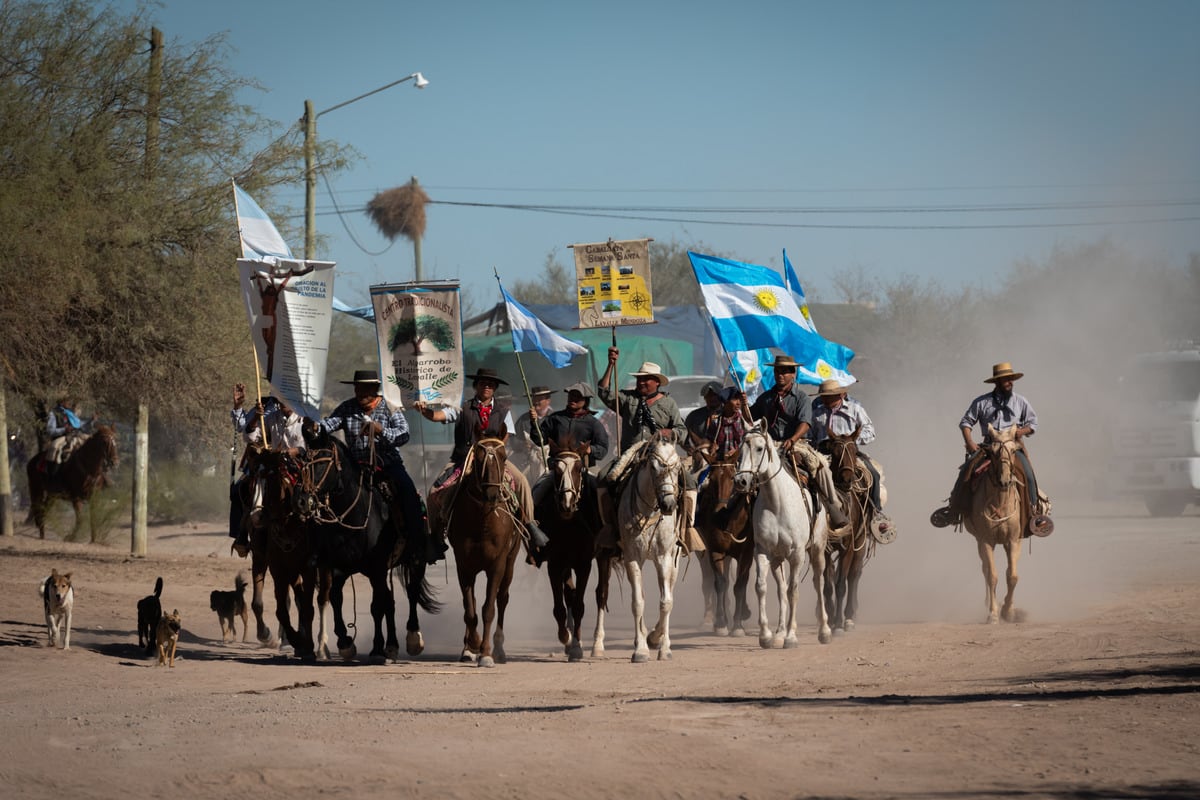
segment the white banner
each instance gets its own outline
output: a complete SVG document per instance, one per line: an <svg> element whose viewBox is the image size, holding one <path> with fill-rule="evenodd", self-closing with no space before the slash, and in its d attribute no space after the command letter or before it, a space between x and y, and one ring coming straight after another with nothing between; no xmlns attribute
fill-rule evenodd
<svg viewBox="0 0 1200 800"><path fill-rule="evenodd" d="M319 417L326 372L332 311L334 262L277 259L272 262L238 259L239 275L261 376L269 382L277 395L288 402L297 412L310 417Z"/></svg>
<svg viewBox="0 0 1200 800"><path fill-rule="evenodd" d="M465 383L463 363L459 286L456 281L373 286L370 290L377 332L384 397L393 408L402 408L419 399L432 404L460 404Z"/></svg>

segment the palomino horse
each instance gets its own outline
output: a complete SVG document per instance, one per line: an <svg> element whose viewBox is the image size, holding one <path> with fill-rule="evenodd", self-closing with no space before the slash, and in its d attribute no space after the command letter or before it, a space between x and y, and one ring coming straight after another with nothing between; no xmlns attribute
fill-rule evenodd
<svg viewBox="0 0 1200 800"><path fill-rule="evenodd" d="M834 630L851 631L854 627L858 604L858 587L865 564L874 553L875 541L871 534L874 511L870 498L873 476L860 462L857 441L861 428L860 424L852 434L840 435L830 432L829 437L823 444L827 448L835 487L850 524L850 532L830 541L826 571L825 598L827 607L831 609L831 625ZM881 485L881 502L886 502L886 489Z"/></svg>
<svg viewBox="0 0 1200 800"><path fill-rule="evenodd" d="M545 552L547 572L553 598L553 614L558 626L558 637L570 662L582 661L581 629L585 606L584 599L594 556L596 531L588 513L595 514L595 490L585 480L587 456L591 445L584 444L573 447L562 447L551 441L548 469L553 491L545 494L537 509L537 517L549 539Z"/></svg>
<svg viewBox="0 0 1200 800"><path fill-rule="evenodd" d="M463 600L465 631L460 661L490 667L506 661L503 627L510 586L521 541L520 524L513 515L510 489L506 472L506 452L503 440L489 437L476 442L468 455L457 485L447 490L456 492L448 509L447 535L454 552L456 569ZM476 578L481 571L485 574L486 583L482 614L482 636L478 630L479 622L475 592Z"/></svg>
<svg viewBox="0 0 1200 800"><path fill-rule="evenodd" d="M373 483L367 470L355 463L348 448L309 420L302 427L308 451L301 470L301 483L295 503L301 519L310 522L311 542L319 569L329 571L330 595L339 654L348 661L357 655L353 637L349 636L342 611L344 585L351 575L362 572L373 587L370 608L374 624L374 638L369 660L377 664L400 657L396 630L394 593L390 581L393 567L398 570L409 601L406 648L409 655L417 656L425 649L417 615L418 606L431 613L441 610L425 577L425 562L421 554L410 553L397 521L384 519L385 503L381 490Z"/></svg>
<svg viewBox="0 0 1200 800"><path fill-rule="evenodd" d="M974 482L969 512L963 515L963 524L976 540L985 582L989 623L996 623L1000 618L1010 622L1019 621L1020 614L1013 604L1014 593L1018 580L1017 566L1023 537L1028 528L1032 513L1027 497L1025 479L1016 455L1020 443L1016 436L1016 424L1000 431L989 425L988 439L983 446L988 462L983 468L983 475ZM998 609L996 590L998 579L994 558L994 547L1002 544L1007 554L1007 593L1002 607Z"/></svg>
<svg viewBox="0 0 1200 800"><path fill-rule="evenodd" d="M685 524L681 501L683 466L672 431L660 431L659 435L644 444L618 501L618 521L621 545L621 557L630 585L635 630L633 664L649 661L649 647L657 648L659 660L672 658L669 625L680 556L680 526ZM658 620L653 630L648 632L645 617L645 603L642 566L647 559L653 561L657 573L660 598ZM597 643L593 647L603 649L603 631L598 613Z"/></svg>
<svg viewBox="0 0 1200 800"><path fill-rule="evenodd" d="M262 603L260 595L263 580L258 569L269 569L275 589L276 617L282 634L301 660L329 659L324 609L329 597L330 581L328 573L318 570L312 559L308 527L296 512L294 500L295 487L300 478L300 466L285 454L274 451L257 451L252 449L249 456L251 495L247 504L255 584L256 617L261 614ZM314 590L318 597L320 611L316 616L320 623L315 645L312 631L314 616ZM298 615L298 627L292 628L289 607L289 589L294 597ZM260 641L264 630L270 633L260 621Z"/></svg>
<svg viewBox="0 0 1200 800"><path fill-rule="evenodd" d="M828 533L827 515L817 512L810 494L785 467L776 445L766 433L765 420L761 420L743 437L734 484L737 491L744 493L757 492L752 515L757 568L756 589L759 605L759 645L765 649L780 645L787 649L797 645L797 620L801 574L810 560L817 599L816 612L819 642L826 645L832 638L825 603L825 555ZM779 622L773 634L770 630L767 611L766 584L768 568L775 579L780 610ZM826 468L810 478L828 482L827 490L832 490L832 481ZM790 566L785 592L785 564Z"/></svg>
<svg viewBox="0 0 1200 800"><path fill-rule="evenodd" d="M737 465L736 460L709 460L707 453L700 452L709 467L708 475L697 497L696 527L706 545L707 553L700 556L709 560L713 576L713 631L718 635L745 636L744 622L751 614L746 598L749 577L753 570L754 545L752 531L752 503L749 495L734 492L734 476ZM732 564L736 559L737 571L733 587L734 611L730 618L727 600Z"/></svg>
<svg viewBox="0 0 1200 800"><path fill-rule="evenodd" d="M73 534L78 532L82 525L82 506L85 501L89 501L94 491L110 484L106 473L119 465L116 430L113 426L98 425L94 433L75 449L59 467L56 473L51 476L46 470L51 466L45 463L45 455L41 454L26 464L30 498L30 519L38 529L40 538L45 538L45 521L51 500L56 497L69 500L74 507L75 519ZM94 514L89 502L89 529L91 541L95 541L96 534Z"/></svg>

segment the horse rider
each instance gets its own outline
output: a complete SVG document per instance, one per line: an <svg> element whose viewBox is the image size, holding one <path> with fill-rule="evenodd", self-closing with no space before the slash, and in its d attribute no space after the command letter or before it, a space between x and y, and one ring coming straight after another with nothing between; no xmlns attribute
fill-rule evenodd
<svg viewBox="0 0 1200 800"><path fill-rule="evenodd" d="M392 410L381 394L382 383L376 370L356 370L351 381L340 381L354 386L354 397L344 401L318 423L328 434L341 429L353 458L368 469L377 464L388 479L390 510L398 531L411 539L416 554L431 564L443 558L447 548L443 538L428 528L419 494L405 467L400 449L411 438L407 420L401 410ZM398 519L405 520L402 529Z"/></svg>
<svg viewBox="0 0 1200 800"><path fill-rule="evenodd" d="M685 449L693 456L692 467L695 472L704 467L704 463L695 452L705 441L711 442L721 415L723 406L720 397L722 387L719 381L711 380L704 384L699 393L705 405L692 410L684 419L684 425L687 431L687 442Z"/></svg>
<svg viewBox="0 0 1200 800"><path fill-rule="evenodd" d="M774 368L775 384L756 399L749 410L753 421L765 420L768 433L785 455L784 461L795 463L811 474L825 466L807 440L812 420L811 399L795 381L798 365L791 356L781 354L767 365ZM835 498L823 497L833 531L837 532L848 526L850 521L840 509ZM821 493L818 480L809 484L815 495Z"/></svg>
<svg viewBox="0 0 1200 800"><path fill-rule="evenodd" d="M546 441L543 425L546 418L551 412L551 396L555 392L546 386L534 386L530 391L531 409L517 417L515 424L516 438L508 458L529 477L532 473L535 478L545 472L547 462ZM537 428L533 422L535 415L538 422Z"/></svg>
<svg viewBox="0 0 1200 800"><path fill-rule="evenodd" d="M1022 440L1035 434L1038 422L1036 413L1027 399L1014 391L1014 384L1024 373L1014 371L1010 362L994 364L991 377L984 379L985 383L993 384L993 390L974 399L964 414L959 424L967 456L960 470L946 506L936 510L931 517L932 524L938 527L961 524L962 516L967 512L971 494L968 479L983 457L980 445L973 440L972 429L978 423L985 443L989 440L988 431L990 425L998 430L1017 425L1015 436L1019 444L1015 454L1024 473L1033 515L1048 514L1050 503L1038 489L1035 476Z"/></svg>
<svg viewBox="0 0 1200 800"><path fill-rule="evenodd" d="M567 399L565 408L547 415L542 423L542 430L547 443L552 443L561 448L575 448L581 445L587 445L584 467L581 498L584 505L583 510L593 524L597 522L599 512L596 506L597 480L590 470L607 455L609 447L608 433L590 409L590 399L594 394L590 386L585 383L575 383L565 389ZM553 486L553 477L547 471L531 487L535 509Z"/></svg>
<svg viewBox="0 0 1200 800"><path fill-rule="evenodd" d="M635 388L614 393L611 387L611 380L619 355L619 349L611 346L608 350L608 364L597 385L598 395L602 402L619 415L621 438L621 455L607 469L600 481L599 504L604 525L601 532L599 547L614 548L618 540L616 507L617 491L637 453L646 442L666 431L673 431L677 443L682 447L687 441L687 432L675 401L660 389L670 382L655 362L644 362L639 369L631 374L635 379ZM697 489L694 475L685 468L682 473L686 519L684 548L689 551L703 551L705 545L694 527Z"/></svg>
<svg viewBox="0 0 1200 800"><path fill-rule="evenodd" d="M231 417L235 431L242 436L244 443L251 446L258 446L263 440L264 429L266 433L266 446L271 450L284 453L292 459L300 455L305 447L301 429L303 420L284 400L271 396L257 402L252 410L244 408L246 396L244 383L236 383L233 389L233 405ZM246 459L243 455L243 473L231 487L230 528L229 536L234 539L231 549L243 558L250 552L249 534L245 524L245 510L242 498L242 487L248 476Z"/></svg>
<svg viewBox="0 0 1200 800"><path fill-rule="evenodd" d="M827 379L820 384L816 395L812 401L812 438L819 451L826 452L825 444L831 433L841 436L851 434L858 428L857 445L857 457L872 477L869 499L873 509L875 524L880 533L886 534L894 529L894 524L882 509L881 496L882 480L874 461L860 448L875 440L875 428L862 403L848 395L845 388L834 379Z"/></svg>
<svg viewBox="0 0 1200 800"><path fill-rule="evenodd" d="M435 482L429 496L430 523L440 538L448 521L446 504L452 495L445 494L461 474L468 456L474 444L482 438L498 438L506 443L515 430L511 410L511 400L495 397L500 385L509 385L493 368L479 368L476 373L465 376L473 381L474 396L462 407L448 406L435 410L424 401L417 401L413 407L426 419L444 424L454 424L454 446L449 463ZM534 505L528 480L516 466L506 459L505 469L516 495L518 521L528 530L530 558L534 560L549 540L536 523Z"/></svg>
<svg viewBox="0 0 1200 800"><path fill-rule="evenodd" d="M78 399L64 397L46 414L45 427L47 443L44 447L44 462L52 472L56 472L60 465L66 461L74 450L83 442L92 431L95 423L100 417L95 412L89 421L83 423L77 415Z"/></svg>

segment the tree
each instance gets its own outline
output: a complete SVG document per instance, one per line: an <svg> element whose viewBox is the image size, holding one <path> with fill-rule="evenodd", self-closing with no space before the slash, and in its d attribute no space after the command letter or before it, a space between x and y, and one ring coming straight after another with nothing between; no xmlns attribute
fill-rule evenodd
<svg viewBox="0 0 1200 800"><path fill-rule="evenodd" d="M402 319L392 326L389 332L388 341L389 349L394 350L398 345L412 343L414 356L422 353L421 344L428 340L439 350L449 350L455 347L455 338L450 326L444 318L428 315L418 314L413 317Z"/></svg>
<svg viewBox="0 0 1200 800"><path fill-rule="evenodd" d="M236 271L237 245L229 179L231 175L268 207L271 187L301 178L301 131L294 125L278 137L274 125L237 101L237 95L254 84L226 70L226 47L220 35L192 45L167 42L158 104L147 102L149 16L142 6L128 16L78 0L0 2L0 250L0 282L8 299L0 307L0 346L10 387L31 408L39 400L72 393L88 399L110 417L129 419L141 399L151 404L154 430L173 434L153 437L157 445L176 443L194 449L198 438L227 441L227 386L249 373L251 348ZM323 141L318 157L323 170L336 170L345 164L344 151L334 143ZM158 134L148 138L149 123L157 121ZM254 152L252 144L269 140L268 147Z"/></svg>

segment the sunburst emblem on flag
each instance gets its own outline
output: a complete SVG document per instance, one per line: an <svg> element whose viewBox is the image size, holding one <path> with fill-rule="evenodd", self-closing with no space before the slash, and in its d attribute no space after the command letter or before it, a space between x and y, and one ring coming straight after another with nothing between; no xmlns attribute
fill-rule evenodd
<svg viewBox="0 0 1200 800"><path fill-rule="evenodd" d="M762 378L761 372L757 366L754 366L748 371L745 377L745 383L748 385L754 385L760 382Z"/></svg>
<svg viewBox="0 0 1200 800"><path fill-rule="evenodd" d="M778 310L779 304L779 300L775 293L770 289L764 288L755 292L754 298L756 303L760 309L767 313L774 313Z"/></svg>
<svg viewBox="0 0 1200 800"><path fill-rule="evenodd" d="M809 308L807 304L803 304L799 309L803 317L807 320L811 321L811 318Z"/></svg>
<svg viewBox="0 0 1200 800"><path fill-rule="evenodd" d="M827 379L833 376L833 369L828 363L823 360L818 360L816 372L823 379Z"/></svg>

